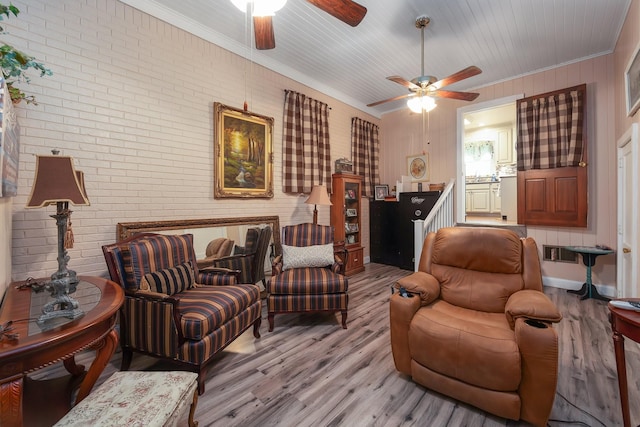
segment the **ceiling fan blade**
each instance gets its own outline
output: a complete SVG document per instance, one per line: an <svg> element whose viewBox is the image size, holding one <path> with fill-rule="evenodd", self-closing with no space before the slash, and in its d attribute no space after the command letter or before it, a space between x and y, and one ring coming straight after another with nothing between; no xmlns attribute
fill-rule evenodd
<svg viewBox="0 0 640 427"><path fill-rule="evenodd" d="M428 87L435 89L436 90L454 83L476 75L482 72L478 67L474 66L470 66L453 74L440 80L435 82Z"/></svg>
<svg viewBox="0 0 640 427"><path fill-rule="evenodd" d="M275 48L275 39L272 21L272 16L254 16L253 18L256 49L261 50L267 50Z"/></svg>
<svg viewBox="0 0 640 427"><path fill-rule="evenodd" d="M388 99L380 101L375 102L370 104L367 104L368 107L372 107L388 102L390 102L414 96L416 94L405 94Z"/></svg>
<svg viewBox="0 0 640 427"><path fill-rule="evenodd" d="M479 93L465 92L452 91L440 90L433 91L429 91L428 96L431 96L443 98L447 98L468 101L472 101L476 99L479 95Z"/></svg>
<svg viewBox="0 0 640 427"><path fill-rule="evenodd" d="M340 20L354 27L358 25L362 20L367 12L367 9L359 4L351 0L306 0L310 3Z"/></svg>
<svg viewBox="0 0 640 427"><path fill-rule="evenodd" d="M390 76L386 78L391 81L395 82L411 90L416 90L420 89L420 87L402 77L398 76Z"/></svg>

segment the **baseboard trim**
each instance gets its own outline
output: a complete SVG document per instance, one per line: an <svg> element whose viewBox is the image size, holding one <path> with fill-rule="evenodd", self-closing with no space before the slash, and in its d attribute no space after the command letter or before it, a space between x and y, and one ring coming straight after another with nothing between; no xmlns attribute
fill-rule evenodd
<svg viewBox="0 0 640 427"><path fill-rule="evenodd" d="M543 285L562 289L573 290L577 290L581 288L584 282L579 282L565 279L543 276ZM594 285L600 294L613 298L617 297L617 290L615 286L600 284L594 284Z"/></svg>

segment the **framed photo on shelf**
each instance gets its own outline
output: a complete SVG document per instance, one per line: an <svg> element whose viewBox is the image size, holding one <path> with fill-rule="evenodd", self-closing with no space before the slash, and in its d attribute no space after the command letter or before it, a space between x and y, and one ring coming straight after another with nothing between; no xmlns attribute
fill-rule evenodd
<svg viewBox="0 0 640 427"><path fill-rule="evenodd" d="M234 108L215 102L214 107L214 159L215 165L214 172L214 198L273 198L272 166L272 138L274 118L264 116Z"/></svg>
<svg viewBox="0 0 640 427"><path fill-rule="evenodd" d="M345 197L348 199L355 199L356 197L355 191L352 189L347 189L346 192Z"/></svg>
<svg viewBox="0 0 640 427"><path fill-rule="evenodd" d="M640 42L636 47L632 55L626 68L624 77L625 79L625 90L627 114L630 117L634 115L640 105Z"/></svg>
<svg viewBox="0 0 640 427"><path fill-rule="evenodd" d="M375 188L375 200L384 200L389 194L389 186L385 184L386 185L376 185Z"/></svg>
<svg viewBox="0 0 640 427"><path fill-rule="evenodd" d="M349 232L357 232L359 231L357 223L350 223L348 224L349 228Z"/></svg>
<svg viewBox="0 0 640 427"><path fill-rule="evenodd" d="M348 244L352 244L355 243L355 235L349 235L345 237L347 238L346 239Z"/></svg>
<svg viewBox="0 0 640 427"><path fill-rule="evenodd" d="M355 209L346 209L346 216L349 217L356 217L357 215L357 210Z"/></svg>
<svg viewBox="0 0 640 427"><path fill-rule="evenodd" d="M408 174L411 178L412 182L429 181L429 177L430 173L428 153L421 154L414 155L410 156L407 156L407 160Z"/></svg>

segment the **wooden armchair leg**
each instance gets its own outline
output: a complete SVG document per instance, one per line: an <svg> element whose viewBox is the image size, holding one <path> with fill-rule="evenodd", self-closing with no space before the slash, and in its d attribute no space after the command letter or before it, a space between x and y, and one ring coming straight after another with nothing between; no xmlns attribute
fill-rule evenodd
<svg viewBox="0 0 640 427"><path fill-rule="evenodd" d="M261 317L260 317L254 322L253 327L253 333L255 338L257 339L261 337L259 329L260 329L261 323Z"/></svg>
<svg viewBox="0 0 640 427"><path fill-rule="evenodd" d="M133 350L123 348L122 351L121 367L120 368L121 371L127 371L129 368L132 361L133 354Z"/></svg>
<svg viewBox="0 0 640 427"><path fill-rule="evenodd" d="M341 312L342 314L342 325L343 329L347 329L347 323L346 325L347 317L347 312L346 310Z"/></svg>
<svg viewBox="0 0 640 427"><path fill-rule="evenodd" d="M269 332L272 332L274 328L274 318L275 314L274 313L270 313L268 314Z"/></svg>

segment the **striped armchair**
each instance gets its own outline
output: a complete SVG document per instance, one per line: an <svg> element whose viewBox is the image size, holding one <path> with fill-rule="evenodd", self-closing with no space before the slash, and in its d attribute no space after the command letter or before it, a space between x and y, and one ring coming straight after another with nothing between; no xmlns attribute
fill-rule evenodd
<svg viewBox="0 0 640 427"><path fill-rule="evenodd" d="M283 227L283 236L280 253L273 262L271 279L267 286L268 294L267 298L269 331L273 331L275 314L282 313L315 312L342 312L342 328L347 329L346 323L348 306L348 279L343 275L344 269L343 259L335 254L333 241L334 227L307 223Z"/></svg>
<svg viewBox="0 0 640 427"><path fill-rule="evenodd" d="M193 247L193 235L164 235L144 233L120 242L102 247L111 279L121 285L125 291L125 300L120 312L120 342L123 352L121 370L128 370L134 351L174 362L187 370L197 373L199 394L204 393L204 382L208 366L214 356L252 325L254 336L258 339L262 308L259 287L253 284L237 284L236 272L221 269L199 272Z"/></svg>

